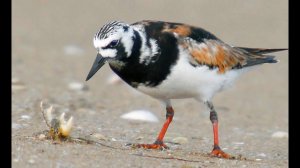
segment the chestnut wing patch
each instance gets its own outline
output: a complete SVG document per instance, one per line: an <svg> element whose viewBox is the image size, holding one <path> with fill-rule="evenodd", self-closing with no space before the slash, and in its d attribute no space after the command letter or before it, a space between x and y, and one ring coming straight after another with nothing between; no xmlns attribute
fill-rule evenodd
<svg viewBox="0 0 300 168"><path fill-rule="evenodd" d="M178 34L179 36L186 37L190 36L192 31L190 26L188 25L180 24L176 25L172 24L167 24L167 22L164 26L163 32L167 32L174 33Z"/></svg>
<svg viewBox="0 0 300 168"><path fill-rule="evenodd" d="M180 23L175 23L165 22L163 27L162 32L165 32L175 34L181 38L190 38L198 42L203 42L204 39L217 40L219 40L216 36L202 28L189 25Z"/></svg>
<svg viewBox="0 0 300 168"><path fill-rule="evenodd" d="M214 40L204 40L204 42L200 43L195 42L190 40L185 41L181 43L180 43L183 48L188 50L191 56L191 64L206 65L210 67L216 67L219 69L218 73L223 73L230 69L237 67L235 68L237 68L241 67L246 64L246 58L245 53L239 50L234 49L228 45L220 41Z"/></svg>

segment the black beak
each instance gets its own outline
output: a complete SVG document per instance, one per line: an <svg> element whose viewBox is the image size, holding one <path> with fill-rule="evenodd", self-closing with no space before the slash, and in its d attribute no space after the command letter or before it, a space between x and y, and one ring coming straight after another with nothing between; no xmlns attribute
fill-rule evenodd
<svg viewBox="0 0 300 168"><path fill-rule="evenodd" d="M88 81L105 63L106 59L103 57L98 53L91 69L88 75L87 76L86 81Z"/></svg>

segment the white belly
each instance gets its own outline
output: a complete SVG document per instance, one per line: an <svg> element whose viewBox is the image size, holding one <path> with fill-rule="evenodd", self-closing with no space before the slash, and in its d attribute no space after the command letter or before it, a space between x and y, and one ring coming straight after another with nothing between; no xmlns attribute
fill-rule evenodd
<svg viewBox="0 0 300 168"><path fill-rule="evenodd" d="M147 87L142 85L137 88L140 91L153 97L160 99L173 99L190 98L194 98L205 101L210 100L214 95L216 93L226 88L231 85L236 78L245 70L243 69L235 70L231 70L226 72L222 74L217 73L218 69L211 70L206 66L193 67L188 61L188 56L182 55L175 66L172 68L171 73L161 84L153 88Z"/></svg>

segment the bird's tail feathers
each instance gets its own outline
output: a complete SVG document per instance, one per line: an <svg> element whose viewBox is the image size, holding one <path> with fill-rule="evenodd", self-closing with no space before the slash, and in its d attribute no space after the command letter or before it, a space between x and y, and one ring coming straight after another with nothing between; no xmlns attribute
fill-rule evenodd
<svg viewBox="0 0 300 168"><path fill-rule="evenodd" d="M289 49L286 48L281 48L273 49L257 48L252 48L240 47L236 47L238 48L246 51L253 54L264 54L276 52L287 50Z"/></svg>
<svg viewBox="0 0 300 168"><path fill-rule="evenodd" d="M280 61L274 58L276 57L272 55L263 55L265 54L282 51L286 50L288 50L284 48L276 49L271 49L255 48L237 47L235 47L241 50L246 51L248 56L247 64L244 66L251 66L259 64L268 63L276 63Z"/></svg>

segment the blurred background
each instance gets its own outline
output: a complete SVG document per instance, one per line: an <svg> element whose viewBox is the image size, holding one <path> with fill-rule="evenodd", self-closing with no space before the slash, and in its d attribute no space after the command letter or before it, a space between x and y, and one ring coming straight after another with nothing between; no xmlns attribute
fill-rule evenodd
<svg viewBox="0 0 300 168"><path fill-rule="evenodd" d="M57 112L66 112L68 116L75 116L75 131L81 131L87 134L97 133L114 140L121 145L127 142L137 142L150 143L154 140L164 121L165 115L164 108L158 101L134 91L116 77L106 64L90 81L85 82L85 78L96 56L96 51L93 46L92 39L97 30L106 23L113 20L118 20L130 23L142 20L156 20L186 23L206 29L227 43L236 46L267 48L288 48L288 0L263 1L259 0L246 1L234 0L221 1L195 0L184 1L176 0L152 1L126 0L94 1L66 0L62 1L54 0L12 0L12 159L13 167L27 167L49 165L49 167L93 167L100 164L106 167L143 167L150 165L157 167L171 167L175 165L186 166L194 166L198 164L178 161L165 161L157 162L153 159L139 158L135 156L97 147L74 145L69 144L54 146L50 142L24 138L47 128L41 116L39 104L42 99L55 106ZM261 162L250 163L258 166L287 167L288 149L287 133L288 129L288 51L275 53L281 63L264 65L242 76L231 89L217 95L214 99L215 106L219 113L221 146L229 153L240 154L248 158L265 160ZM202 105L191 99L174 101L175 117L166 135L169 142L178 137L183 137L187 139L187 143L180 145L181 154L189 151L210 152L212 143L212 131L208 115ZM120 116L134 110L142 110L150 112L157 118L158 122L124 120ZM250 164L249 162L242 162L222 161L205 158L213 162L200 164L213 167L221 164L229 166L235 164L239 166ZM272 135L279 132L285 135L274 139ZM82 155L80 151L87 154Z"/></svg>

